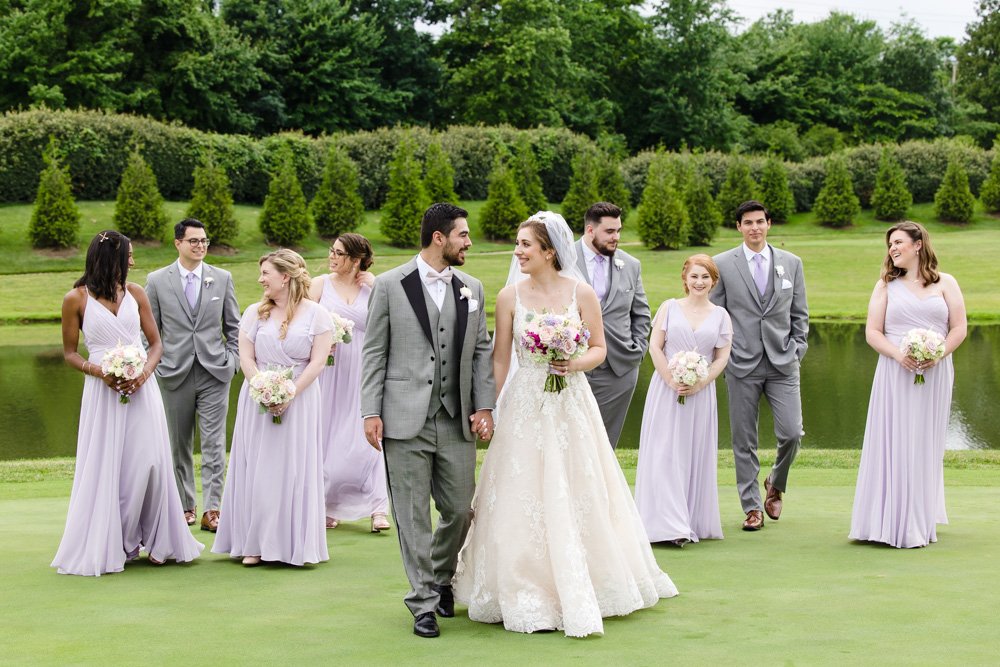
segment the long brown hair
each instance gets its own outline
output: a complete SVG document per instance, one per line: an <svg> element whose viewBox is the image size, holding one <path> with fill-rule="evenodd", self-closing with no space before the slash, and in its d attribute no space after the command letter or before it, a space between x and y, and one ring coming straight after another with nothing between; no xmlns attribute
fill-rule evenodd
<svg viewBox="0 0 1000 667"><path fill-rule="evenodd" d="M544 251L555 250L544 222L537 218L530 218L519 224L518 230L527 229L534 235L539 244L540 248ZM553 265L556 271L562 271L562 267L558 253L554 253L553 258Z"/></svg>
<svg viewBox="0 0 1000 667"><path fill-rule="evenodd" d="M285 319L282 323L279 330L279 338L284 339L287 333L288 325L293 319L297 305L308 295L311 280L304 259L297 253L289 249L282 248L262 256L258 262L261 266L265 261L271 263L280 274L288 276L289 298L285 310ZM273 299L268 298L263 301L258 308L258 315L261 320L267 320L270 314L270 310L276 305Z"/></svg>
<svg viewBox="0 0 1000 667"><path fill-rule="evenodd" d="M925 285L937 283L941 278L937 269L938 261L931 245L928 232L921 224L910 221L904 221L896 224L888 229L885 236L887 249L889 248L891 235L896 231L901 231L907 234L913 242L921 241L921 247L918 253L918 272L920 277ZM891 256L887 251L882 270L882 280L887 283L906 275L907 271L894 265Z"/></svg>

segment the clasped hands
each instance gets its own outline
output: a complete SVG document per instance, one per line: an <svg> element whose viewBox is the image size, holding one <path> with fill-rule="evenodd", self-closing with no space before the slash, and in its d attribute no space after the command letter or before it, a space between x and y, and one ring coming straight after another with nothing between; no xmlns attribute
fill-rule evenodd
<svg viewBox="0 0 1000 667"><path fill-rule="evenodd" d="M111 375L102 375L101 378L106 385L121 395L128 396L134 394L146 381L151 374L143 373L131 380Z"/></svg>
<svg viewBox="0 0 1000 667"><path fill-rule="evenodd" d="M469 417L472 432L481 440L489 441L493 435L494 424L491 410L479 410ZM367 441L376 451L382 451L383 423L380 416L371 416L364 419L364 430Z"/></svg>
<svg viewBox="0 0 1000 667"><path fill-rule="evenodd" d="M899 362L907 372L914 373L920 372L921 373L935 366L940 359L920 361L908 355L903 355Z"/></svg>

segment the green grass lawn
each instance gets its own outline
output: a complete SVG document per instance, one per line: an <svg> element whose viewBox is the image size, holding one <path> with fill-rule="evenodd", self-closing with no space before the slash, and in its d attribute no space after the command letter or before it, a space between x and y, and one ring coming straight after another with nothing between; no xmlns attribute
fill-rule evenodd
<svg viewBox="0 0 1000 667"><path fill-rule="evenodd" d="M70 486L71 461L0 463L0 563L3 591L0 619L4 639L0 663L16 665L106 665L140 661L160 665L210 664L521 665L584 664L591 665L736 664L995 664L1000 633L994 614L1000 591L996 562L1000 551L1000 457L990 452L949 453L945 471L950 524L939 529L939 542L924 549L904 550L847 541L858 452L804 451L793 472L781 522L768 522L760 533L742 533L730 454L720 456L720 496L726 540L702 542L682 550L655 546L656 559L677 585L682 595L627 617L606 620L604 637L573 640L560 634L523 635L469 621L461 604L456 619L442 619L442 636L434 641L415 638L402 597L407 590L394 533L370 535L365 522L348 523L328 533L331 561L302 569L273 565L250 569L208 551L192 564L152 567L144 558L121 573L95 578L60 576L48 567L61 536ZM621 453L628 479L634 480L635 452ZM195 535L209 547L213 537L197 530Z"/></svg>
<svg viewBox="0 0 1000 667"><path fill-rule="evenodd" d="M871 291L879 275L887 224L874 220L870 211L864 211L852 228L837 230L818 225L811 214L797 214L788 224L772 227L769 239L775 244L803 257L811 312L814 319L863 319ZM5 275L0 293L0 324L57 322L62 298L82 270L83 254L80 250L63 257L32 250L26 238L31 209L28 205L0 205L0 267ZM912 218L928 225L943 269L955 275L963 288L971 320L992 322L1000 318L1000 290L995 289L1000 276L991 250L1000 247L1000 220L981 213L970 225L956 226L934 222L931 204L913 206ZM681 294L679 274L684 258L694 252L716 253L741 242L736 230L723 228L711 248L694 248L677 251L650 251L639 245L634 215L626 223L624 239L627 249L642 261L644 282L654 309L663 300ZM258 208L239 205L236 210L242 227L236 255L212 256L210 260L234 272L239 300L244 307L258 298L257 258L269 250L256 226ZM483 202L466 202L474 232L474 245L465 268L484 281L487 294L494 294L503 286L508 270L511 244L485 241L478 232L477 221ZM368 212L359 231L373 240L376 254L375 272L381 272L409 259L414 251L388 247L378 229L378 212ZM130 278L142 284L147 273L176 259L172 242L135 247L136 267ZM85 220L80 238L89 239L98 231L111 225L113 202L82 202L80 206ZM51 327L34 328L26 335L23 330L0 326L0 345L25 340L34 344L58 342L58 331ZM311 236L300 249L314 274L326 272L326 242ZM182 217L187 204L173 201L166 204L171 220Z"/></svg>

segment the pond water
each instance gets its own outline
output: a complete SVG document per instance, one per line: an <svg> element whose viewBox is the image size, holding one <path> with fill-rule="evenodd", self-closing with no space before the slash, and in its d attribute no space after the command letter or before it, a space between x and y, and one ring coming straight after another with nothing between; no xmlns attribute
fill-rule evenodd
<svg viewBox="0 0 1000 667"><path fill-rule="evenodd" d="M61 348L50 346L0 346L0 414L4 415L0 436L0 459L74 456L83 377L63 363ZM863 325L856 323L837 324L817 323L810 329L810 348L801 368L806 448L861 448L871 383L877 356L865 343ZM1000 325L971 326L968 339L954 356L956 376L947 445L949 449L1000 449L1000 343ZM645 395L653 369L647 357L621 440L621 447L637 447ZM731 446L724 381L720 379L718 392L720 403L720 449ZM761 447L772 447L771 418L765 401L762 406L760 425ZM238 376L239 382L233 382L229 429L231 439L237 393L243 376Z"/></svg>

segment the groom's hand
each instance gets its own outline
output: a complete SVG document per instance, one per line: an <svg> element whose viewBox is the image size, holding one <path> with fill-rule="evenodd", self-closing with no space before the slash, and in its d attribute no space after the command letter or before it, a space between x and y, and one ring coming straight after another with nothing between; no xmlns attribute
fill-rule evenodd
<svg viewBox="0 0 1000 667"><path fill-rule="evenodd" d="M364 419L364 430L366 438L371 446L378 451L382 451L383 423L380 416L371 416Z"/></svg>
<svg viewBox="0 0 1000 667"><path fill-rule="evenodd" d="M494 430L494 425L492 415L492 411L488 410L479 410L469 417L472 431L483 441L490 441Z"/></svg>

